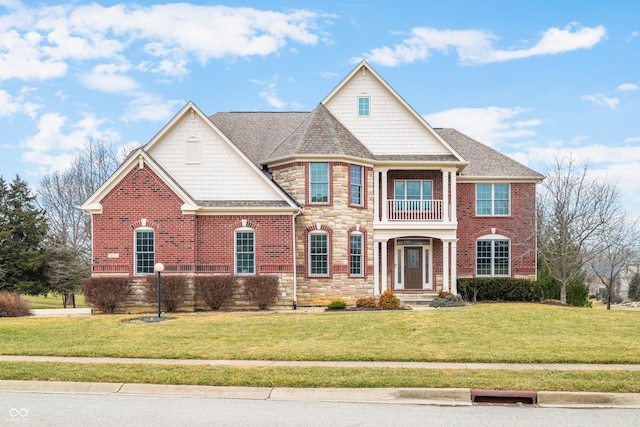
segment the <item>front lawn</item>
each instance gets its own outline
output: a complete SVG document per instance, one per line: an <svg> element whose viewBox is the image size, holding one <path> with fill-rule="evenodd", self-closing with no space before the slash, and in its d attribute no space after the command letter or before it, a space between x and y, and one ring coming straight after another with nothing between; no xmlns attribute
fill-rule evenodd
<svg viewBox="0 0 640 427"><path fill-rule="evenodd" d="M154 323L128 322L134 315L99 315L87 317L43 318L0 318L0 354L185 359L252 359L261 360L385 361L500 362L525 363L607 363L640 364L640 341L638 337L640 310L601 310L534 304L506 304L479 304L460 308L418 311L327 312L317 313L291 312L223 312L167 314L172 320ZM56 379L82 381L115 381L173 383L232 385L276 385L367 387L382 386L455 387L465 384L473 388L530 388L536 384L546 390L623 391L640 391L639 373L635 372L570 373L530 371L428 371L400 369L268 368L178 367L104 365L25 363L0 363L0 379Z"/></svg>

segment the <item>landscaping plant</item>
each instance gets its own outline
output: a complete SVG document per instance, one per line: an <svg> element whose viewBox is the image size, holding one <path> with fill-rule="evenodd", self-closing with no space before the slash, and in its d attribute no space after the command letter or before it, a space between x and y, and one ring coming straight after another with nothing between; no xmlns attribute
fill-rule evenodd
<svg viewBox="0 0 640 427"><path fill-rule="evenodd" d="M114 313L119 308L123 308L127 297L131 293L131 289L128 277L116 276L103 276L101 277L90 277L83 280L83 293L85 297L85 301L97 308L103 313L110 314Z"/></svg>
<svg viewBox="0 0 640 427"><path fill-rule="evenodd" d="M194 285L196 290L196 294L198 298L203 300L208 307L212 310L218 310L225 304L230 301L237 287L237 279L235 276L227 275L206 275L204 276L196 276L194 280Z"/></svg>
<svg viewBox="0 0 640 427"><path fill-rule="evenodd" d="M2 291L4 292L0 292L0 317L16 317L29 316L31 313L29 304L19 293Z"/></svg>
<svg viewBox="0 0 640 427"><path fill-rule="evenodd" d="M243 284L244 293L249 301L261 310L266 310L269 305L273 305L277 300L279 279L277 276L251 276L245 278Z"/></svg>

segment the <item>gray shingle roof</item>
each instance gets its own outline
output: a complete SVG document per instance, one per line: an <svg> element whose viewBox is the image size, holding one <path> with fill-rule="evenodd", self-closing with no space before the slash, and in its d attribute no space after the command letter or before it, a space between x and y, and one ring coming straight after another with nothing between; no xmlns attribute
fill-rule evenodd
<svg viewBox="0 0 640 427"><path fill-rule="evenodd" d="M310 113L306 112L221 112L209 117L212 121L252 162L259 166L263 163L266 156L296 128Z"/></svg>
<svg viewBox="0 0 640 427"><path fill-rule="evenodd" d="M510 177L526 179L542 180L544 176L501 153L451 128L435 128L435 131L439 133L463 158L469 162L468 166L462 171L461 176L476 177Z"/></svg>
<svg viewBox="0 0 640 427"><path fill-rule="evenodd" d="M339 155L373 160L374 156L352 133L329 112L323 104L319 104L292 133L279 144L264 161L268 162L296 156L315 155Z"/></svg>
<svg viewBox="0 0 640 427"><path fill-rule="evenodd" d="M218 113L210 117L213 123L253 162L259 166L281 159L319 155L347 156L374 161L397 161L398 163L422 161L429 162L457 162L454 155L421 156L411 155L393 155L375 156L320 103L312 112L234 112ZM461 173L461 177L494 178L500 177L542 180L544 176L501 153L451 128L437 128L435 129L452 148L470 164Z"/></svg>

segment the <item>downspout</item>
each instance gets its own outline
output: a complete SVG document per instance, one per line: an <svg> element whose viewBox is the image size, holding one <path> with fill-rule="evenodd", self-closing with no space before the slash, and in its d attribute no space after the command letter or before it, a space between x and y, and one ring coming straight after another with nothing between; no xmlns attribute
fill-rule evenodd
<svg viewBox="0 0 640 427"><path fill-rule="evenodd" d="M296 217L302 213L302 209L299 209L292 217L292 225L293 247L293 310L297 310L297 270L296 266L297 262L296 255Z"/></svg>

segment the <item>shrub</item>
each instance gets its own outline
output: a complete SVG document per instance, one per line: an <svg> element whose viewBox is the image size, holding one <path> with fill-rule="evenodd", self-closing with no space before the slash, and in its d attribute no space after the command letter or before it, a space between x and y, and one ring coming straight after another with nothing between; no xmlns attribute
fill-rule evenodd
<svg viewBox="0 0 640 427"><path fill-rule="evenodd" d="M380 296L378 300L378 307L384 309L396 309L400 307L400 302L399 300L390 288L387 288Z"/></svg>
<svg viewBox="0 0 640 427"><path fill-rule="evenodd" d="M22 297L18 292L8 292L4 291L0 293L0 317L20 317L31 315L29 302Z"/></svg>
<svg viewBox="0 0 640 427"><path fill-rule="evenodd" d="M86 302L99 309L102 313L111 314L115 312L119 307L123 307L128 296L131 292L131 288L128 277L120 276L104 276L100 277L90 277L83 280L83 292Z"/></svg>
<svg viewBox="0 0 640 427"><path fill-rule="evenodd" d="M187 292L188 284L187 276L183 275L161 275L161 296L160 300L162 309L167 312L173 312L177 310L179 306L185 302ZM143 288L143 296L146 302L157 305L157 294L158 290L157 283L157 275L145 276L145 282Z"/></svg>
<svg viewBox="0 0 640 427"><path fill-rule="evenodd" d="M373 308L377 307L377 302L373 297L369 296L365 297L359 298L356 301L356 307L359 308Z"/></svg>
<svg viewBox="0 0 640 427"><path fill-rule="evenodd" d="M237 286L237 279L235 276L227 275L221 275L217 276L211 275L206 276L196 276L194 282L197 297L203 300L208 307L212 310L218 310L231 299Z"/></svg>
<svg viewBox="0 0 640 427"><path fill-rule="evenodd" d="M640 300L640 273L635 273L632 278L629 284L628 295L629 299L633 301L636 301Z"/></svg>
<svg viewBox="0 0 640 427"><path fill-rule="evenodd" d="M579 307L587 307L591 305L588 298L589 290L588 286L584 284L568 284L566 290L566 301L568 305Z"/></svg>
<svg viewBox="0 0 640 427"><path fill-rule="evenodd" d="M266 310L269 305L273 305L276 301L278 296L278 292L279 278L276 276L252 276L244 278L243 286L244 292L247 298L252 304L257 305L260 310Z"/></svg>
<svg viewBox="0 0 640 427"><path fill-rule="evenodd" d="M347 305L346 301L342 300L343 299L339 299L337 300L331 301L328 305L328 309L333 310L342 310L346 309Z"/></svg>
<svg viewBox="0 0 640 427"><path fill-rule="evenodd" d="M446 292L440 292L444 295L437 298L433 300L430 304L431 307L454 307L465 306L465 303L460 295L454 295L450 293Z"/></svg>
<svg viewBox="0 0 640 427"><path fill-rule="evenodd" d="M459 293L465 301L475 302L476 301L511 301L538 302L543 299L543 292L538 282L526 279L502 278L462 278L458 280L458 289Z"/></svg>

